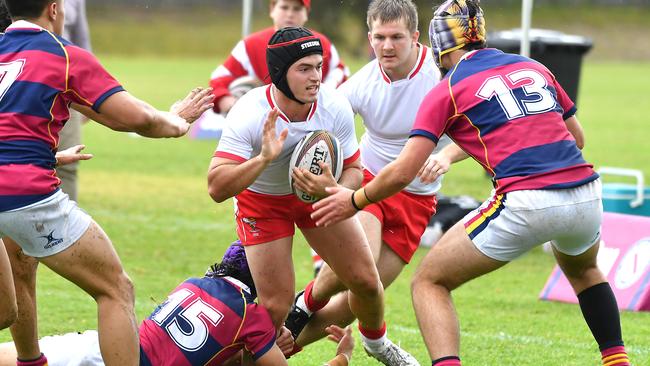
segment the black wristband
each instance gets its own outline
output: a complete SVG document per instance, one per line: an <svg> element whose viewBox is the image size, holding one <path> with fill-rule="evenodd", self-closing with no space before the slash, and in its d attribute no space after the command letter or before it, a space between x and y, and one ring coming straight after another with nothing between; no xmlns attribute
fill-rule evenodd
<svg viewBox="0 0 650 366"><path fill-rule="evenodd" d="M372 203L376 203L375 201L371 200L368 196L365 188L363 188L363 192L365 197L368 202Z"/></svg>
<svg viewBox="0 0 650 366"><path fill-rule="evenodd" d="M356 203L354 198L355 192L353 192L351 196L351 203L354 208L358 211L362 210L361 209Z"/></svg>

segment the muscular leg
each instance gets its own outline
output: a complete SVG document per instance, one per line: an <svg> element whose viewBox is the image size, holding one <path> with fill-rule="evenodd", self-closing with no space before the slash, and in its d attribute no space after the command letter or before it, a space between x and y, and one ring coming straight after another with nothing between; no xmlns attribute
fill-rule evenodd
<svg viewBox="0 0 650 366"><path fill-rule="evenodd" d="M274 324L278 329L282 326L289 311L294 298L295 284L295 277L292 258L292 237L286 237L263 244L247 246L245 248L247 258L258 296L259 304L265 307L270 314Z"/></svg>
<svg viewBox="0 0 650 366"><path fill-rule="evenodd" d="M460 339L459 325L450 292L456 288L472 279L500 268L507 263L494 260L481 253L470 240L464 229L464 225L460 222L453 226L429 252L420 264L412 281L412 296L417 320L430 356L432 360L447 356L458 356Z"/></svg>
<svg viewBox="0 0 650 366"><path fill-rule="evenodd" d="M12 276L10 263L2 240L0 237L0 317L0 329L4 329L10 326L16 320L17 314L16 296Z"/></svg>
<svg viewBox="0 0 650 366"><path fill-rule="evenodd" d="M139 361L139 345L134 310L134 297L132 283L124 271L120 261L109 239L103 231L96 223L92 222L88 229L77 242L64 251L51 256L38 259L44 264L60 275L76 284L94 298L98 307L98 326L100 346L105 364L112 366L137 365Z"/></svg>
<svg viewBox="0 0 650 366"><path fill-rule="evenodd" d="M370 248L361 226L355 217L326 228L316 228L303 230L303 234L312 247L328 264L337 275L344 288L349 288L351 293L349 297L350 308L359 320L363 327L369 329L379 329L383 327L383 290ZM341 288L325 288L317 276L313 289L312 295L316 301L327 299L339 292Z"/></svg>
<svg viewBox="0 0 650 366"><path fill-rule="evenodd" d="M12 240L6 237L5 244L12 269L17 299L18 311L18 316L16 321L10 328L15 345L18 358L25 360L30 360L38 358L41 353L38 342L37 310L36 297L36 277L38 262L35 258L25 255L20 247Z"/></svg>
<svg viewBox="0 0 650 366"><path fill-rule="evenodd" d="M357 216L368 239L373 256L376 263L382 284L386 288L395 280L405 265L401 258L381 240L382 226L380 221L372 214L360 211ZM349 306L347 293L338 294L322 309L315 313L298 338L297 343L302 347L326 337L325 327L334 324L344 327L353 322L355 318ZM328 283L322 286L332 288L334 283L341 283L328 265L324 265L318 277L324 276Z"/></svg>
<svg viewBox="0 0 650 366"><path fill-rule="evenodd" d="M572 286L576 294L580 293L584 290L593 286L607 281L605 277L598 267L597 262L598 245L594 245L583 254L576 256L569 256L560 252L553 248L554 255L558 264Z"/></svg>

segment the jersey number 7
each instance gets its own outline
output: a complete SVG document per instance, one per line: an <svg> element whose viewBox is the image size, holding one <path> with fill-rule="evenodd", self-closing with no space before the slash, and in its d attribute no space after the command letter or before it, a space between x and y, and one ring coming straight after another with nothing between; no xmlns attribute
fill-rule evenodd
<svg viewBox="0 0 650 366"><path fill-rule="evenodd" d="M7 63L0 63L0 102L5 95L7 91L20 75L22 73L26 60L24 59L20 59L15 61Z"/></svg>

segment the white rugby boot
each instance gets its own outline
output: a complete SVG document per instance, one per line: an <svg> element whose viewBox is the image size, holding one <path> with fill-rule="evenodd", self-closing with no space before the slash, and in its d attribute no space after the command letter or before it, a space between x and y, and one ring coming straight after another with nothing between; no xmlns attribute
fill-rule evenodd
<svg viewBox="0 0 650 366"><path fill-rule="evenodd" d="M367 354L387 366L420 366L419 362L410 354L388 339L386 339L383 345L376 350L369 347L364 343L364 348Z"/></svg>

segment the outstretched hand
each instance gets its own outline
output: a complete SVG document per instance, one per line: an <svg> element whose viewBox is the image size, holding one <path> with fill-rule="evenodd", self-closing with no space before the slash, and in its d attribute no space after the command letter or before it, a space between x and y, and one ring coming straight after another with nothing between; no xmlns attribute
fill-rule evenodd
<svg viewBox="0 0 650 366"><path fill-rule="evenodd" d="M190 91L190 92L184 99L180 100L173 104L170 110L171 113L178 116L183 119L189 124L193 123L197 119L206 111L214 106L213 102L214 98L212 94L212 88L207 88L197 87Z"/></svg>
<svg viewBox="0 0 650 366"><path fill-rule="evenodd" d="M343 354L347 357L348 361L351 359L354 346L354 339L352 336L352 331L350 326L343 329L335 325L331 325L325 329L328 334L327 338L332 341L338 343L337 352L336 354Z"/></svg>
<svg viewBox="0 0 650 366"><path fill-rule="evenodd" d="M423 166L422 166L417 175L422 183L429 184L435 181L439 177L449 171L451 163L449 159L444 157L439 154L436 154L429 157Z"/></svg>
<svg viewBox="0 0 650 366"><path fill-rule="evenodd" d="M276 122L280 112L277 108L273 108L268 114L263 126L263 141L260 156L264 159L269 162L277 158L281 151L288 134L288 129L285 128L278 137L276 130Z"/></svg>
<svg viewBox="0 0 650 366"><path fill-rule="evenodd" d="M77 162L81 160L90 160L93 156L92 154L88 154L80 153L85 147L85 145L76 145L62 151L57 152L55 156L56 160L56 166L60 166L69 164Z"/></svg>

